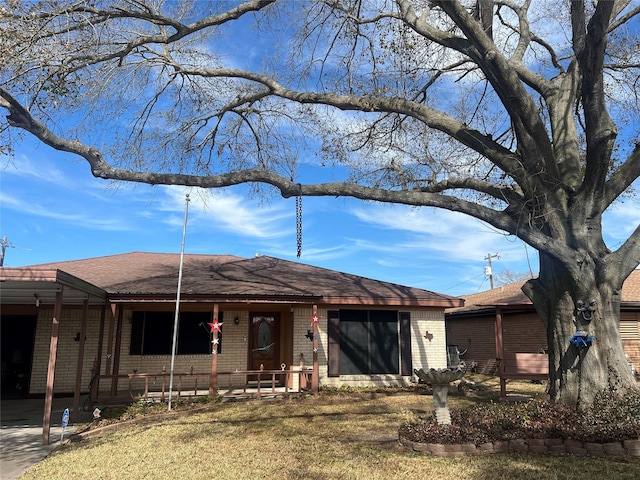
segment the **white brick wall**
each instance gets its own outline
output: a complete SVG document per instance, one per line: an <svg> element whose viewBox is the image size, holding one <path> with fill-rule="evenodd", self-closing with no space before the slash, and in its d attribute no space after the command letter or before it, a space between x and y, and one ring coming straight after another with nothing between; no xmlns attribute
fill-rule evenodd
<svg viewBox="0 0 640 480"><path fill-rule="evenodd" d="M76 334L80 332L81 327L82 307L64 307L59 322L59 329L56 368L55 372L54 393L73 392L75 387L76 371L80 341L75 341ZM32 368L29 394L44 394L46 389L46 383L52 327L53 308L44 307L39 310L37 319ZM81 389L86 390L91 378L91 369L98 350L99 326L101 310L90 308L88 317L82 377Z"/></svg>
<svg viewBox="0 0 640 480"><path fill-rule="evenodd" d="M446 353L446 335L444 317L444 311L434 309L432 310L425 310L411 311L412 349L412 361L414 369L444 368L447 366Z"/></svg>
<svg viewBox="0 0 640 480"><path fill-rule="evenodd" d="M223 328L222 353L217 354L217 369L221 372L247 369L247 357L248 311L230 310L219 309L223 314ZM120 353L120 374L126 374L133 373L134 368L139 373L162 373L164 368L166 373L170 373L171 361L171 355L130 355L131 324L129 320L132 315L132 310L125 310L123 323L122 342ZM208 354L196 354L192 355L175 355L174 374L193 372L197 373L210 372L212 365L212 356ZM185 378L183 384L186 388L191 387L193 380ZM220 386L226 386L228 381L226 378L219 378ZM240 324L235 325L233 320L237 315ZM202 382L202 376L198 381L200 386Z"/></svg>

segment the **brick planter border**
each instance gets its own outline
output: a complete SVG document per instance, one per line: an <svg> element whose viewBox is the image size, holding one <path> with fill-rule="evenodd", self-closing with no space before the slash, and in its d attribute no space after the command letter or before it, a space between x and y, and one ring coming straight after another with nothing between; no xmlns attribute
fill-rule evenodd
<svg viewBox="0 0 640 480"><path fill-rule="evenodd" d="M422 453L437 456L449 456L472 455L491 453L505 453L509 452L520 453L547 454L568 454L576 456L603 457L625 457L636 460L640 460L640 439L629 440L601 444L597 443L584 442L571 439L564 440L555 438L543 439L517 439L506 441L488 442L478 445L472 443L456 444L422 443L412 441L400 436L399 441L405 448Z"/></svg>

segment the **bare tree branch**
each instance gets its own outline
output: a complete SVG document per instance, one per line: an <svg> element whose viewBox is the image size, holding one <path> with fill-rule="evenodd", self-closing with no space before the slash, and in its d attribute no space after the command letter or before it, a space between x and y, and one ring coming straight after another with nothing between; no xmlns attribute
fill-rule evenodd
<svg viewBox="0 0 640 480"><path fill-rule="evenodd" d="M611 176L606 183L605 195L602 200L602 210L607 208L640 177L640 142L637 142L633 150L629 156Z"/></svg>
<svg viewBox="0 0 640 480"><path fill-rule="evenodd" d="M526 288L547 328L551 354L549 392L553 399L570 405L587 404L598 389L635 386L623 356L618 331L619 291L625 276L640 263L640 226L615 253L605 245L602 218L607 207L631 189L640 176L640 154L635 131L640 110L638 41L629 25L640 16L640 8L628 0L558 2L553 11L543 11L536 0L453 0L374 2L355 0L303 2L249 0L241 3L156 0L46 0L46 10L29 2L12 2L0 18L0 107L7 115L0 125L0 152L13 148L15 132L28 132L44 144L85 158L95 177L113 180L216 188L244 183L272 185L283 196L348 196L364 200L441 208L470 215L524 241L539 251L540 275ZM590 325L598 339L578 366L567 365L567 339L576 332L575 300L597 298L603 315ZM305 161L327 169L336 181L310 179L297 167Z"/></svg>

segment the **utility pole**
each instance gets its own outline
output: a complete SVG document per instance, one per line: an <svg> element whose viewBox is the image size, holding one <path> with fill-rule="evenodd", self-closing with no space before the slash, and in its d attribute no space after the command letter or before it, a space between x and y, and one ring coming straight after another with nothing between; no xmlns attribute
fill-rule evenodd
<svg viewBox="0 0 640 480"><path fill-rule="evenodd" d="M4 263L5 255L7 247L13 247L13 245L9 242L8 241L6 234L0 242L1 247L0 262L0 267L3 267Z"/></svg>
<svg viewBox="0 0 640 480"><path fill-rule="evenodd" d="M494 287L493 277L492 272L492 258L500 259L499 254L494 254L493 256L490 252L484 259L488 261L488 266L485 267L485 275L489 277L490 281L490 288L493 289Z"/></svg>

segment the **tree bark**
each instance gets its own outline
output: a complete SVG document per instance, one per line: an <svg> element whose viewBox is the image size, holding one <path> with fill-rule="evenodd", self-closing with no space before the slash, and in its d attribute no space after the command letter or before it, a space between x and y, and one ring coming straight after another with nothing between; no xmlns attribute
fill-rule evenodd
<svg viewBox="0 0 640 480"><path fill-rule="evenodd" d="M621 289L621 282L603 278L602 268L593 262L585 261L581 264L578 275L573 274L565 267L541 252L540 273L538 279L529 281L524 288L525 293L531 298L538 314L546 328L549 353L549 378L547 392L551 401L570 406L585 408L591 405L598 394L606 390L622 393L637 386L625 358L619 328ZM570 340L577 332L585 332L582 337L586 344L574 345ZM582 313L579 301L586 307L593 306L595 310Z"/></svg>

